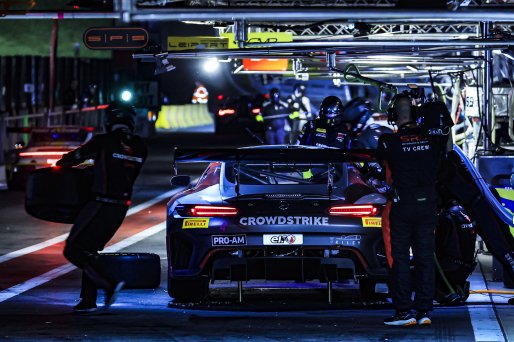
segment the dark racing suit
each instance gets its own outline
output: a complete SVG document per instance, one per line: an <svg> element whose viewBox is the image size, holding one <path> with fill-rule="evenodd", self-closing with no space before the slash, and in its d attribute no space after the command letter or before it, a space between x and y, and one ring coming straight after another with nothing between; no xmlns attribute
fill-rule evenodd
<svg viewBox="0 0 514 342"><path fill-rule="evenodd" d="M266 144L270 145L279 144L286 144L285 139L286 135L285 128L286 120L289 114L288 105L282 101L278 101L277 103L270 102L264 105L262 115L264 119L266 125L265 134L265 140Z"/></svg>
<svg viewBox="0 0 514 342"><path fill-rule="evenodd" d="M64 256L76 266L83 269L83 274L81 298L88 301L96 301L97 288L111 290L120 280L108 271L98 257L98 253L113 236L121 224L126 214L131 197L133 184L146 158L147 150L141 138L123 129L118 129L108 133L94 136L88 143L64 155L57 165L62 166L74 166L90 159L94 159L93 171L94 175L93 188L94 197L80 212L66 241Z"/></svg>
<svg viewBox="0 0 514 342"><path fill-rule="evenodd" d="M434 296L434 232L437 220L436 197L436 191L435 186L439 164L444 146L441 137L425 135L420 128L405 125L400 128L398 133L382 135L379 140L377 155L379 161L386 169L386 176L393 192L393 201L389 201L383 214L383 232L387 258L391 270L390 279L393 304L398 311L410 310L414 303L414 308L420 311L427 311L432 310L432 303ZM414 258L415 278L414 290L416 298L412 304L411 296L412 292L410 266L410 255L409 250L411 246Z"/></svg>
<svg viewBox="0 0 514 342"><path fill-rule="evenodd" d="M323 121L318 119L309 121L305 124L298 138L297 144L302 145L325 147L331 147L344 149L348 149L351 141L350 132L345 123L333 126L328 125Z"/></svg>

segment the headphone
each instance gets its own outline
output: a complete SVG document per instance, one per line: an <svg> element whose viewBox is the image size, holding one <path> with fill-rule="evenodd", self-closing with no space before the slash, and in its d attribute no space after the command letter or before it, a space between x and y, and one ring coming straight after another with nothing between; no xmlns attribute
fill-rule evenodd
<svg viewBox="0 0 514 342"><path fill-rule="evenodd" d="M411 105L411 117L413 120L417 120L416 109L418 107L412 106L412 99L410 95L406 92L405 92L394 95L392 99L390 100L388 109L386 111L388 124L392 125L395 124L398 119L398 113L395 107L396 106L396 102L401 99L407 99L410 101Z"/></svg>

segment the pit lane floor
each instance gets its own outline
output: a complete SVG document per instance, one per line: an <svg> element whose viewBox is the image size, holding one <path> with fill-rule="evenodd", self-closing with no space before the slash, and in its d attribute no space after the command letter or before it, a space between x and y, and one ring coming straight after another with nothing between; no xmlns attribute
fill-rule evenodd
<svg viewBox="0 0 514 342"><path fill-rule="evenodd" d="M356 285L350 282L335 285L335 296L333 305L326 304L326 290L315 282L301 288L293 283L248 282L245 286L243 304L236 303L237 292L235 283L222 282L214 284L210 303L201 305L173 304L166 292L166 271L165 234L163 228L165 200L147 202L170 190L169 181L171 166L169 150L179 139L182 146L190 147L201 142L212 145L208 139L209 135L182 136L168 135L149 142L151 150L150 157L136 185L131 215L127 217L109 248L123 252L152 252L160 255L162 268L161 285L157 290L128 290L121 293L116 304L106 313L87 316L74 315L70 310L77 303L81 271L66 267L67 262L62 258L62 240L56 239L69 231L69 225L54 224L30 218L23 210L23 192L0 192L0 340L147 340L196 341L409 341L493 341L514 340L514 310L502 296L472 295L465 307L436 307L432 326L404 328L383 326L382 319L393 312L388 302L366 303L359 299ZM502 283L486 281L478 268L472 278L472 289L502 288ZM485 255L481 257L482 269L487 270L490 257ZM198 175L202 171L199 167L185 171ZM39 244L50 239L55 239L43 247ZM234 143L220 140L218 145ZM244 140L238 140L236 144L244 144ZM35 245L39 248L26 249Z"/></svg>

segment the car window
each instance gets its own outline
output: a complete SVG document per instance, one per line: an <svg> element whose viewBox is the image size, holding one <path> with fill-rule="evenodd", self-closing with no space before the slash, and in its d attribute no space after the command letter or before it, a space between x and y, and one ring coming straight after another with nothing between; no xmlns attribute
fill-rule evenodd
<svg viewBox="0 0 514 342"><path fill-rule="evenodd" d="M63 132L34 132L31 134L30 145L32 146L53 145L66 144L75 145L79 145L83 143L86 139L89 133L81 129L80 131L72 132L67 131Z"/></svg>
<svg viewBox="0 0 514 342"><path fill-rule="evenodd" d="M244 185L298 185L321 184L327 184L329 175L331 174L333 184L339 182L342 178L343 164L335 164L331 165L327 164L295 163L241 163L237 167L235 163L226 165L226 178L232 183L236 183L236 177L239 176L239 184Z"/></svg>

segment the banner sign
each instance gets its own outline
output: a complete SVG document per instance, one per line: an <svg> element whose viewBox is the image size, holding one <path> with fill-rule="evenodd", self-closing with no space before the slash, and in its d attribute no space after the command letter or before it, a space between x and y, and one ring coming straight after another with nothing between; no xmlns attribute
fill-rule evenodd
<svg viewBox="0 0 514 342"><path fill-rule="evenodd" d="M83 41L86 47L93 50L102 50L109 49L113 50L134 49L140 49L145 47L149 41L149 34L144 28L124 27L97 27L93 28L89 28L83 35Z"/></svg>
<svg viewBox="0 0 514 342"><path fill-rule="evenodd" d="M179 36L168 36L168 43L167 47L168 51L186 50L193 49L225 49L229 46L228 39L224 37L192 36L187 37Z"/></svg>

